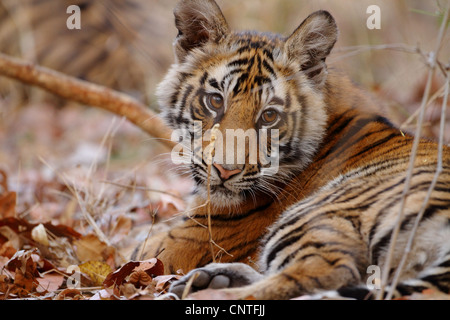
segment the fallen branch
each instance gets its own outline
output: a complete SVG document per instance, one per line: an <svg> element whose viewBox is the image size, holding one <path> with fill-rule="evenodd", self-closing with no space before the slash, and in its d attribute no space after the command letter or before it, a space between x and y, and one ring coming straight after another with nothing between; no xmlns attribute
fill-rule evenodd
<svg viewBox="0 0 450 320"><path fill-rule="evenodd" d="M103 86L84 81L50 69L40 66L0 53L0 74L44 89L63 98L84 104L101 108L120 116L124 117L147 133L161 142L171 148L176 144L170 140L171 134L171 129L164 125L159 117L145 106L135 99L127 95Z"/></svg>

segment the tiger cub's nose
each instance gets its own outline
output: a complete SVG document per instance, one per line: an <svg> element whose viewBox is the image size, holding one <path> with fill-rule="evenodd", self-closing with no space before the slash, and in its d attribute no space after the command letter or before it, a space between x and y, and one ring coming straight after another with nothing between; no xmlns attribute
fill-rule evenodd
<svg viewBox="0 0 450 320"><path fill-rule="evenodd" d="M213 164L218 170L220 174L220 178L223 180L227 180L231 177L241 172L243 170L238 169L230 170L225 169L222 165L215 163Z"/></svg>

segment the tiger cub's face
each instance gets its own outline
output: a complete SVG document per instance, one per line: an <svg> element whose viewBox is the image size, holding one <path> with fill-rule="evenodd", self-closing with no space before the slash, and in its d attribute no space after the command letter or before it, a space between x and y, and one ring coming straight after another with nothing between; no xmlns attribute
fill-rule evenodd
<svg viewBox="0 0 450 320"><path fill-rule="evenodd" d="M234 206L249 198L264 194L275 197L280 183L287 183L292 174L299 172L310 162L323 136L327 118L321 90L326 79L326 67L324 61L337 39L337 30L334 20L328 12L320 11L312 14L287 38L273 34L250 32L231 32L220 9L213 0L185 0L180 2L174 10L176 26L179 32L174 44L176 56L176 61L158 88L157 93L164 117L169 125L178 132L183 132L181 139L191 152L188 165L197 185L198 193L205 195L208 177L208 147L213 126L218 125L216 133L215 154L211 164L210 187L212 203L217 206Z"/></svg>

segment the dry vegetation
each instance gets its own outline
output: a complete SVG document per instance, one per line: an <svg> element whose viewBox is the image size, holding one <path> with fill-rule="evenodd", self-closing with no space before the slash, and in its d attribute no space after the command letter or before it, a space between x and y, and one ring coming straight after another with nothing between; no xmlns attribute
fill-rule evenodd
<svg viewBox="0 0 450 320"><path fill-rule="evenodd" d="M192 188L192 183L171 164L167 147L132 124L108 112L51 96L38 89L0 77L0 299L25 298L51 299L150 298L164 291L168 281L178 275L162 275L160 261L130 262L127 258L130 251L150 235L168 226L176 214L183 214L185 200ZM362 1L234 0L219 2L230 25L236 29L254 29L289 34L311 11L325 8L336 18L340 31L340 38L329 60L330 66L344 70L356 82L380 101L380 110L404 130L415 131L417 116L423 116L422 134L448 144L450 140L450 107L446 112L446 123L440 109L448 103L448 70L450 63L450 32L438 39L447 1ZM100 25L95 15L90 15L78 33L65 29L66 7L78 1L53 1L52 16L64 26L59 30L50 30L31 17L31 12L27 6L18 6L14 1L0 0L0 17L9 17L0 21L0 52L15 56L131 94L157 112L153 90L172 60L171 42L176 33L171 11L177 1L136 1L145 3L146 11L139 12L139 17L123 14L111 0L109 8L99 4L97 10L103 13L103 19L113 21L114 32L96 34L96 39L89 39L88 46L79 44L89 29L88 20L95 26ZM103 63L88 74L78 75L77 57L110 48ZM366 8L372 4L380 5L382 21L381 30L367 30L366 25ZM65 288L70 275L66 268L75 264L82 272L82 289ZM50 45L52 50L41 56L42 48ZM73 60L60 61L70 53ZM36 0L23 0L28 5ZM429 52L439 52L433 58Z"/></svg>

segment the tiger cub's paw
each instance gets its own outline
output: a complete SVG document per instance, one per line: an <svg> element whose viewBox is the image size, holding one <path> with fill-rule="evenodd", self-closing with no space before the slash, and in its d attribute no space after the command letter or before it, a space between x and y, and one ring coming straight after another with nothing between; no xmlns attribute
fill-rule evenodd
<svg viewBox="0 0 450 320"><path fill-rule="evenodd" d="M187 285L189 284L189 294L206 289L218 289L242 287L258 280L261 278L261 274L260 274L248 265L241 263L213 263L201 268L192 270L186 275L172 284L169 291L181 298L182 297Z"/></svg>

